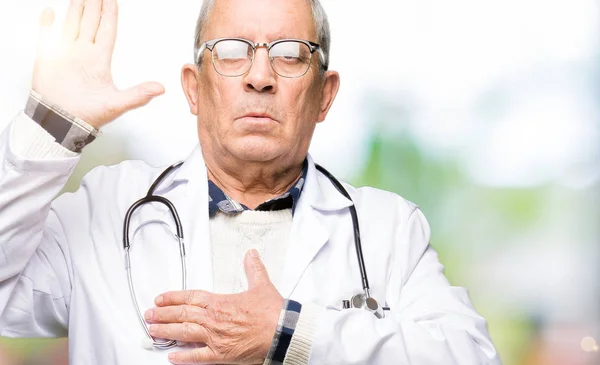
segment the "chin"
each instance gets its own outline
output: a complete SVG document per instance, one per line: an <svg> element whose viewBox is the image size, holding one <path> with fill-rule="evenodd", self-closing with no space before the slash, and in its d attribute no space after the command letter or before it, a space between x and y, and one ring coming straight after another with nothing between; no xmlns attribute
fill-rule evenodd
<svg viewBox="0 0 600 365"><path fill-rule="evenodd" d="M231 147L230 152L236 157L241 160L252 162L265 162L273 160L284 154L283 144L281 142L269 139L261 138L249 138L245 137L243 141L239 141L232 146Z"/></svg>

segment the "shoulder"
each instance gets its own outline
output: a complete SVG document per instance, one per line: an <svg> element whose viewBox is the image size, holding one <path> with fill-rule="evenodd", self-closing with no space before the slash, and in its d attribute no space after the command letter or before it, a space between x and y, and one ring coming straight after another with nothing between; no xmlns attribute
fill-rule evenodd
<svg viewBox="0 0 600 365"><path fill-rule="evenodd" d="M101 165L94 168L83 177L77 191L73 193L65 193L55 200L55 207L76 205L80 207L86 205L96 207L103 205L109 206L119 205L123 202L130 204L145 195L148 189L156 177L163 171L165 167L155 167L150 165L143 161L137 160L127 160L114 165Z"/></svg>
<svg viewBox="0 0 600 365"><path fill-rule="evenodd" d="M427 219L417 204L410 201L395 193L371 187L365 187L355 188L346 184L349 193L353 198L360 223L361 234L364 233L365 242L376 242L375 246L384 252L389 252L391 256L396 258L403 269L403 276L407 277L417 264L424 253L429 247L431 236L431 228Z"/></svg>
<svg viewBox="0 0 600 365"><path fill-rule="evenodd" d="M89 190L96 193L101 193L105 197L109 196L126 198L130 200L133 197L140 197L146 194L148 189L152 183L166 167L163 166L159 167L152 166L145 162L140 160L126 160L122 162L114 165L105 165L97 166L85 175L81 181L80 190Z"/></svg>
<svg viewBox="0 0 600 365"><path fill-rule="evenodd" d="M94 168L84 176L81 183L82 185L111 184L126 183L129 187L133 185L137 185L143 182L151 182L166 167L158 167L152 166L145 162L140 160L126 160L117 164L111 165L101 165Z"/></svg>
<svg viewBox="0 0 600 365"><path fill-rule="evenodd" d="M410 216L420 209L418 205L396 193L368 186L360 187L355 187L347 183L343 183L345 187L351 196L356 206L357 210L364 211L368 211L370 215L381 217L388 217L397 222L402 222L408 220Z"/></svg>
<svg viewBox="0 0 600 365"><path fill-rule="evenodd" d="M418 205L395 193L372 187L364 187L356 188L348 184L344 184L353 199L361 226L361 230L366 235L394 237L393 241L404 242L400 245L407 249L411 246L419 246L423 250L428 243L431 235L431 228L427 219Z"/></svg>

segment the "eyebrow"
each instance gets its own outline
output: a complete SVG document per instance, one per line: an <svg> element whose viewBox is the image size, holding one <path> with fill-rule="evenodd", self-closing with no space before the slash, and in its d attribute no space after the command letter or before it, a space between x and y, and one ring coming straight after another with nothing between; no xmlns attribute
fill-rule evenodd
<svg viewBox="0 0 600 365"><path fill-rule="evenodd" d="M276 33L274 37L268 37L265 43L269 43L277 40L284 39L302 39L313 42L311 41L313 40L306 38L302 37L285 35L281 33ZM243 36L238 33L233 33L237 35L231 35L223 37L217 37L220 38L240 38L249 40L256 43L257 42L256 40L246 36Z"/></svg>

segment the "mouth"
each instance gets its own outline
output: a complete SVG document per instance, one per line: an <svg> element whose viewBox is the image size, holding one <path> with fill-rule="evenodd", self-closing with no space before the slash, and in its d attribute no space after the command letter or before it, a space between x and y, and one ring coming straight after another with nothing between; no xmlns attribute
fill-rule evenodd
<svg viewBox="0 0 600 365"><path fill-rule="evenodd" d="M238 118L238 121L244 123L242 125L251 126L251 129L258 129L271 128L280 123L277 119L274 118L271 114L263 112L249 112Z"/></svg>
<svg viewBox="0 0 600 365"><path fill-rule="evenodd" d="M279 124L279 121L274 118L270 114L261 112L249 112L238 118L236 122L240 129L246 133L271 133L275 127Z"/></svg>
<svg viewBox="0 0 600 365"><path fill-rule="evenodd" d="M248 113L242 116L242 118L246 118L263 119L270 119L274 121L276 121L277 120L270 115L266 113L250 112L252 113Z"/></svg>

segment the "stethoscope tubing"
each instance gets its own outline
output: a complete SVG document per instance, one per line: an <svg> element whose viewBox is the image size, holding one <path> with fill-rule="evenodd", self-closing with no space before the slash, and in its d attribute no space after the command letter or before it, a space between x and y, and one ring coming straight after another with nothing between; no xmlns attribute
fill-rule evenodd
<svg viewBox="0 0 600 365"><path fill-rule="evenodd" d="M337 190L344 196L352 202L352 206L349 206L349 211L351 215L353 227L355 248L359 268L362 282L363 289L367 297L370 297L370 288L363 256L360 232L357 212L353 200L347 191L343 186L331 173L321 166L317 164L315 164L316 169L325 175L332 183Z"/></svg>
<svg viewBox="0 0 600 365"><path fill-rule="evenodd" d="M123 245L125 252L125 264L127 273L128 283L131 298L136 310L136 314L141 325L147 337L152 340L152 346L162 350L169 349L177 346L178 342L173 340L163 341L158 341L151 336L147 323L142 315L134 288L131 267L130 251L131 247L129 239L129 234L131 217L135 211L146 203L155 202L165 205L172 214L176 227L176 233L180 253L182 286L182 290L186 290L187 286L187 277L186 254L182 225L179 216L175 207L169 199L159 196L153 194L162 181L171 171L180 166L184 162L179 162L172 165L160 174L148 190L147 195L134 203L128 210L124 218L123 237Z"/></svg>
<svg viewBox="0 0 600 365"><path fill-rule="evenodd" d="M179 216L175 207L168 199L154 194L154 193L166 176L174 170L182 165L183 160L170 166L162 172L152 184L147 193L144 197L133 203L126 213L124 220L123 235L123 245L125 253L125 264L127 272L128 282L131 297L137 313L138 319L148 338L152 340L151 345L159 349L168 349L177 346L177 341L156 341L151 335L146 322L141 313L135 292L131 270L130 250L131 246L129 239L129 234L131 217L136 210L146 203L155 202L165 205L172 214L176 227L176 234L179 244L181 264L182 290L186 290L187 286L187 276L186 255L182 225ZM364 295L360 295L363 299L373 300L370 296L370 288L362 250L358 217L354 202L350 195L340 182L328 171L320 165L315 164L316 169L325 175L342 195L353 203L348 207L352 219L354 242ZM389 310L389 307L381 307L385 310Z"/></svg>

